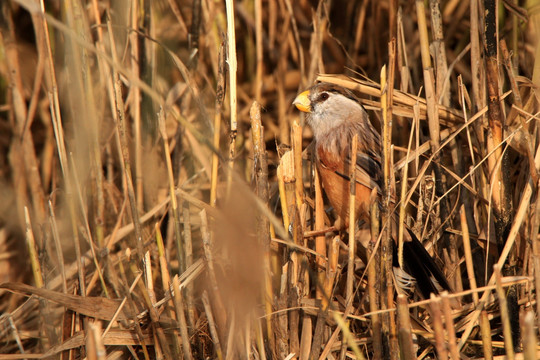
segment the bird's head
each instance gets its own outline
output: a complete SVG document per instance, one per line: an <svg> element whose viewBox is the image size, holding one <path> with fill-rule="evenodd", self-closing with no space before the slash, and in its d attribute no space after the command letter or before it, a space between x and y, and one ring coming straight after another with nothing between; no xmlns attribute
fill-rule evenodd
<svg viewBox="0 0 540 360"><path fill-rule="evenodd" d="M292 103L301 111L308 113L307 121L313 130L314 134L316 140L323 136L327 135L338 128L349 123L352 125L360 119L364 119L366 114L364 109L355 96L348 90L340 86L328 83L319 83L298 95Z"/></svg>

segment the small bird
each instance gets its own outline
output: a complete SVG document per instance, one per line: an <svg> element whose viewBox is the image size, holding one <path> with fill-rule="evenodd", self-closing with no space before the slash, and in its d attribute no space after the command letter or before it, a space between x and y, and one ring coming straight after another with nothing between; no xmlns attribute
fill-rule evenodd
<svg viewBox="0 0 540 360"><path fill-rule="evenodd" d="M368 114L354 94L341 86L328 83L318 83L297 96L293 103L299 110L308 113L307 122L313 130L315 161L322 183L323 188L330 202L343 224L347 225L349 217L350 171L351 163L351 146L354 135L358 135L358 145L356 149L355 179L356 183L355 212L357 219L369 222L370 196L373 190L380 192L382 176L381 159L381 144L380 135L370 122ZM450 290L450 286L442 272L412 231L408 230L409 239L404 243L403 258L403 269L400 268L394 255L394 271L397 284L405 290L409 290L415 285L423 298L429 298L431 292L436 294L443 289ZM393 233L394 240L398 239ZM396 254L396 245L393 252Z"/></svg>

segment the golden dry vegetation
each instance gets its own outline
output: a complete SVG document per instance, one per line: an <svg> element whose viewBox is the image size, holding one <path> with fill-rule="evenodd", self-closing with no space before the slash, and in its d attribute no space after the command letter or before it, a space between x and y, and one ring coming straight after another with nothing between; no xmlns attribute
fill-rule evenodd
<svg viewBox="0 0 540 360"><path fill-rule="evenodd" d="M540 135L538 128L540 69L540 3L536 0L473 1L213 0L3 0L0 10L0 359L72 358L110 359L327 359L538 358L539 305L536 296L540 281L538 170L540 166ZM391 173L400 200L396 208L383 203L381 222L374 221L366 250L356 244L354 237L334 227L335 217L321 189L308 147L313 135L292 103L297 94L319 80L337 83L356 91L376 127L386 134L383 158ZM454 291L428 300L396 293L389 271L393 255L386 250L385 221L394 211L413 229L449 279Z"/></svg>

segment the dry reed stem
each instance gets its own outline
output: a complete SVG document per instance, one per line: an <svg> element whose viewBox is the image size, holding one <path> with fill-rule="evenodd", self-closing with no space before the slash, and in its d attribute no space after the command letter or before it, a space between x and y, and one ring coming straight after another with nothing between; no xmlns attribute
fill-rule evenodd
<svg viewBox="0 0 540 360"><path fill-rule="evenodd" d="M210 190L210 204L215 207L217 203L218 169L219 169L219 157L218 152L220 148L222 113L223 102L225 95L225 54L223 46L222 44L219 49L218 62L218 77L216 87L215 114L214 112L214 129L213 144L215 151L212 155L211 189Z"/></svg>
<svg viewBox="0 0 540 360"><path fill-rule="evenodd" d="M165 336L164 330L159 324L159 315L152 302L148 286L149 285L142 282L137 283L140 294L142 294L142 297L150 318L150 324L155 337L156 337L155 346L159 346L165 357L171 358L170 348L169 350L167 338ZM130 262L130 269L133 275L139 271L133 262ZM151 275L146 272L146 276Z"/></svg>
<svg viewBox="0 0 540 360"><path fill-rule="evenodd" d="M439 359L448 359L448 353L446 347L445 336L443 324L442 320L441 301L441 297L431 294L430 310L432 316L434 336L435 338L435 345Z"/></svg>
<svg viewBox="0 0 540 360"><path fill-rule="evenodd" d="M383 188L382 209L381 216L384 223L391 224L390 219L392 215L390 208L390 199L392 195L391 180L391 160L392 156L391 151L392 107L392 99L391 97L393 85L393 78L389 78L387 83L386 70L384 66L381 71L381 103L383 115L382 126L382 156L383 178ZM380 247L380 273L379 282L380 308L384 310L390 308L392 304L393 294L393 290L391 274L392 269L391 236L392 231L387 228L383 228L382 233L382 239ZM392 333L392 325L393 321L390 314L383 314L381 317L381 325L383 344L383 357L388 357L392 359L397 359L397 348L394 343L396 339Z"/></svg>
<svg viewBox="0 0 540 360"><path fill-rule="evenodd" d="M349 191L349 220L349 238L348 247L349 245L347 268L346 293L346 298L347 302L352 302L353 298L353 290L355 275L356 238L355 234L356 226L356 169L358 142L358 134L355 134L352 139L351 148L350 150L351 158L349 173L350 184Z"/></svg>
<svg viewBox="0 0 540 360"><path fill-rule="evenodd" d="M325 211L323 199L322 186L320 176L317 170L315 168L313 181L314 187L314 202L315 214L314 230L318 231L325 228ZM326 256L326 239L324 234L321 234L315 238L315 248L316 252L322 256ZM318 293L316 298L321 298L324 294ZM320 261L321 265L328 264ZM328 300L323 300L323 304Z"/></svg>
<svg viewBox="0 0 540 360"><path fill-rule="evenodd" d="M180 216L180 212L177 197L175 194L175 182L171 157L171 153L165 123L165 117L163 107L158 114L158 128L163 141L164 156L165 158L168 178L169 190L169 194L171 201L171 207L174 226L175 241L177 248L177 257L179 264L179 271L181 272L185 270L188 265L186 265L184 249L182 242L181 221Z"/></svg>
<svg viewBox="0 0 540 360"><path fill-rule="evenodd" d="M206 210L203 209L199 214L201 221L201 233L203 242L203 246L210 278L210 289L212 292L212 302L217 318L217 325L220 336L221 339L225 339L227 319L228 317L228 313L225 309L221 292L219 288L214 264L214 260L211 238L208 228L208 224Z"/></svg>
<svg viewBox="0 0 540 360"><path fill-rule="evenodd" d="M510 316L508 308L508 303L506 298L506 294L501 285L501 268L497 263L494 267L494 271L496 286L496 291L499 303L501 318L503 329L504 340L504 344L506 352L506 355L509 360L513 360L515 355L514 352L514 346L512 342L512 331L510 323Z"/></svg>
<svg viewBox="0 0 540 360"><path fill-rule="evenodd" d="M16 152L22 161L20 165L24 170L25 177L28 182L32 199L33 206L31 210L35 213L37 223L40 224L44 223L46 218L45 203L45 197L40 175L38 171L39 168L35 151L34 141L30 132L24 132L25 124L27 122L28 110L25 104L24 97L24 91L21 77L21 73L13 20L12 17L11 6L8 2L4 2L1 7L2 17L0 32L4 47L6 64L9 71L7 81L9 85L9 90L12 103L11 115L12 119L15 123L13 129L16 143L12 144L13 148L12 150ZM24 207L29 205L26 203L19 207L19 213L21 221L24 217ZM37 244L41 246L41 238L37 238Z"/></svg>
<svg viewBox="0 0 540 360"><path fill-rule="evenodd" d="M451 360L460 360L460 355L457 347L456 336L456 332L452 315L452 311L449 297L447 291L443 291L441 294L442 306L442 311L444 315L445 321L445 328L448 335L447 343L449 348L450 356Z"/></svg>
<svg viewBox="0 0 540 360"><path fill-rule="evenodd" d="M218 333L216 329L216 325L213 318L213 314L209 299L206 290L202 293L202 300L209 325L210 332L215 348L216 354L219 360L223 359L223 353L220 342Z"/></svg>
<svg viewBox="0 0 540 360"><path fill-rule="evenodd" d="M411 360L415 358L414 348L412 336L411 327L410 315L409 310L407 306L407 297L403 294L399 294L397 298L398 328L398 332L400 347L400 357L405 360Z"/></svg>
<svg viewBox="0 0 540 360"><path fill-rule="evenodd" d="M89 334L87 337L87 342L86 346L87 354L87 358L90 360L106 360L106 351L101 334L101 322L98 321L93 323L91 321L88 325L89 330Z"/></svg>
<svg viewBox="0 0 540 360"><path fill-rule="evenodd" d="M49 208L49 214L50 212L49 220L52 236L55 244L57 260L60 270L60 274L62 281L62 288L64 293L68 293L67 283L67 279L65 269L65 262L57 224L54 210L51 201L48 202Z"/></svg>
<svg viewBox="0 0 540 360"><path fill-rule="evenodd" d="M371 97L380 97L382 93L380 89L380 85L372 82L348 77L342 75L322 74L317 77L317 81L334 83L345 87ZM413 112L408 109L416 104L420 104L422 119L426 119L427 107L426 99L404 92L398 90L394 90L393 95L394 109L394 113L400 116L413 117ZM440 120L445 120L452 124L457 123L462 123L463 119L459 112L453 109L440 105L438 108ZM369 102L369 100L360 100L364 103L369 104L373 104L375 110L379 110L383 109L382 105L377 102Z"/></svg>
<svg viewBox="0 0 540 360"><path fill-rule="evenodd" d="M259 103L261 103L263 80L264 71L263 44L263 25L262 16L263 18L262 0L255 0L254 5L256 36L255 34L256 42L256 78L254 84L255 89L254 92L255 96L255 100Z"/></svg>
<svg viewBox="0 0 540 360"><path fill-rule="evenodd" d="M102 271L98 261L96 250L96 246L92 238L90 227L83 197L80 182L77 175L77 172L73 172L73 186L75 187L78 198L78 203L82 217L84 221L84 231L80 231L86 238L90 248L90 250L96 271L94 278L99 277L102 287L106 297L109 297L108 291ZM71 169L75 169L75 163L72 154L70 154ZM88 287L87 291L91 291L91 282Z"/></svg>
<svg viewBox="0 0 540 360"><path fill-rule="evenodd" d="M26 206L24 209L25 213L26 233L26 237L31 263L34 280L38 288L42 288L44 285L42 272L38 254L39 252L37 248L31 223L28 209Z"/></svg>
<svg viewBox="0 0 540 360"><path fill-rule="evenodd" d="M357 344L356 343L354 335L351 332L348 325L342 317L336 313L333 313L334 320L336 321L338 326L341 330L343 334L343 342L345 342L347 346L351 348L353 352L357 359L363 360L365 359Z"/></svg>
<svg viewBox="0 0 540 360"><path fill-rule="evenodd" d="M84 176L85 181L87 175L95 176L95 183L96 199L103 199L103 188L101 172L102 164L100 155L98 133L97 127L98 123L96 101L94 93L94 80L90 65L93 55L83 47L78 46L72 37L66 44L65 55L68 60L68 71L76 73L71 80L73 94L69 96L72 106L81 111L81 115L72 119L76 125L74 133L75 138L79 146L73 148L67 161L71 162L69 175L71 185L67 190L71 196L77 196L79 203L75 205L75 198L70 198L70 210L72 218L73 233L78 240L77 231L81 232L90 244L96 268L99 269L97 273L101 281L102 286L106 285L98 265L89 224L82 193L79 177ZM77 3L66 2L64 4L67 24L73 29L76 36L84 41L88 42L90 35L86 26L86 21L75 21L82 10L81 5ZM74 165L74 155L80 160L89 162L89 174L84 173ZM76 224L80 216L76 211L77 207L81 211L86 233L79 230ZM80 253L80 245L76 244L76 252ZM86 284L82 284L81 288L86 292ZM93 284L90 282L87 289L91 289ZM98 208L104 204L94 204Z"/></svg>
<svg viewBox="0 0 540 360"><path fill-rule="evenodd" d="M90 1L87 11L81 11L81 23L71 28L59 22L58 8L49 4L45 14L42 1L13 0L11 7L15 14L23 8L30 10L36 34L35 43L21 38L21 44L38 49L35 69L22 103L27 113L22 134L35 140L32 149L38 161L38 174L42 181L40 191L51 197L50 225L37 232L37 226L42 226L32 207L36 194L28 181L22 147L10 133L16 128L14 100L8 97L0 109L1 124L9 124L0 146L8 139L10 155L5 167L0 160L0 174L9 174L7 179L21 215L26 204L35 236L53 237L57 245L36 248L42 253L44 269L54 269L46 278L48 286L64 294L75 283L78 271L84 294L104 296L104 286L95 286L101 269L111 294L124 294L130 298L116 304L116 310L109 313L113 320L102 337L109 355L116 358L165 356L158 346L165 346L154 329L153 334L141 330L140 325L166 328L167 320L157 323L144 312L130 318L135 329L121 332L118 329L129 325L124 319L117 321L125 306L135 313L146 291L151 293L154 270L163 273L161 281L154 282L157 299L148 296L155 310L167 314L170 292L166 290L168 266L175 270L180 249L174 249L172 230L165 241L167 248L155 244L144 230L143 235L146 246L143 250L151 253L156 249L159 256L154 263L146 261L146 290L132 286L131 295L127 293L128 280L120 275L127 236L133 236L135 219L152 230L172 204L170 196L162 201L150 181L157 180L150 176L141 183L145 191L144 204L152 210L134 217L124 214L130 199L120 191L127 188L121 179L126 170L116 151L122 148L115 136L113 116L117 115L111 70L120 75L130 150L140 153L141 147L133 143L138 90L141 98L149 98L182 124L174 137L170 137L168 154L172 151L180 155L171 161L172 167L177 174L175 182L181 188L173 192L183 200L176 205L183 208L185 265L179 291L192 287L199 275L210 274L203 264L204 253L197 215L192 222L190 209L203 209L216 220L229 210L225 207L216 210L219 157L208 129L212 127L204 111L213 110L219 42L226 24L224 3L194 1L175 8L171 1L152 4L152 22L148 2L139 6L139 13L128 11L124 24L113 16L114 41L108 45L106 27L100 26L103 17L125 8L97 0ZM520 105L518 98L499 98L508 120L518 124L495 150L486 151L483 118L487 108L481 103L486 101L483 56L478 42L479 28L483 28L476 2L447 1L443 10L443 22L430 21L434 36L444 26L444 35L432 37L438 43L454 46L436 48L446 53L450 65L444 78L436 65L436 101L449 96L453 105L460 101L459 107L437 105L438 111L428 110L428 101L419 97L395 90L391 113L412 120L417 135L414 150L403 136L396 138L396 149L402 157L393 169L404 169L402 186L406 184L408 162L415 161L417 177L398 205L402 210L406 204L422 223L426 218L425 231L431 235L438 231L432 221L437 219L427 212L443 200L463 206L465 219L448 213L445 231L454 235L456 247L466 246L466 255L453 253L453 262L466 262L470 274L471 257L478 251L485 251L488 262L503 261L515 243L517 251L511 260L521 263L519 274L529 277L503 277L504 288L510 283L519 285L519 307L534 306L534 291L540 285L538 247L534 240L531 247L524 239L535 239L538 229L537 200L531 198L537 187L532 155L536 150L534 146L520 150L522 138L536 138L536 98L530 89L527 69L537 78L539 62L532 59L536 50L525 30L534 27L533 18L520 17L520 7L501 8L501 28L512 29L513 65L507 61L507 71L514 96L523 93ZM263 104L270 197L278 184L272 172L279 156L272 145L275 139L289 144L290 124L294 123L290 101L306 77L314 76L314 69L344 73L343 65L349 59L351 65L375 79L385 56L388 29L399 38L396 62L401 89L415 94L422 83L422 65L407 60L420 56L420 46L431 46L427 38L422 41L415 30L415 5L404 7L396 14L396 2L337 5L329 2L316 13L306 1L234 3L237 15L235 31L243 35L237 45L238 135L234 169L251 173L251 142L246 140L248 111L254 97ZM364 356L380 358L379 316L396 311L394 306L380 311L371 294L371 311L360 316L353 309L364 312L365 298L376 290L372 284L380 271L368 272L367 290L362 276L359 283L359 300L342 310L344 295L346 295L346 277L337 277L346 257L339 257L339 239L331 225L332 216L321 211L314 231L305 231L312 221L307 208L317 201L315 208L323 210L326 201L318 188L318 200L302 192L307 179L301 177L301 136L297 132L293 140L295 190L286 205L286 224L291 224L293 242L280 224L281 215L272 213L267 201L253 199L258 212L264 215L275 228L271 230L272 270L276 277L283 273L283 293L272 312L270 301L266 300L267 323L283 314L284 327L275 326L262 329L259 322L236 323L216 328L211 314L220 315L214 304L204 304L203 292L186 290L186 320L194 356L223 356L215 331L234 332L242 335L222 339L227 341L227 357L241 356L250 358L279 357L292 358L291 351L298 349L297 357L308 359L313 348L313 357L353 357L351 350L340 352L339 333L342 332L332 317L320 313L320 307L313 306L318 296L331 314L341 309L355 332L350 340L360 344ZM65 90L76 93L74 86L66 86L66 75L63 71L54 74L54 66L60 64L47 43L51 41L59 55L62 51L62 43L70 42L79 49L79 59L98 61L80 66L81 72L91 72L95 94L103 90L108 106L98 107L100 137L89 136L91 149L86 155L93 175L88 180L76 172L67 151L73 151L70 130L79 125L70 121L69 112L76 111L65 100ZM503 351L503 341L491 342L488 317L497 320L497 304L492 301L492 285L449 295L443 302L451 357L478 355L491 358L491 346ZM489 186L484 174L485 160L509 143L516 147L510 152L513 199L522 199L508 240L510 243L498 259L494 251L488 252L493 237L490 228ZM25 354L2 354L4 358L38 358L31 346L36 321L29 314L35 313L36 301L32 299L11 313L9 318L18 330L0 331L9 336L7 348L16 351L23 347ZM77 322L83 313L66 312L61 344L54 347L45 346L43 355L74 356L86 344L81 332L88 330L87 322ZM320 79L339 82L370 98L361 101L368 110L380 115L380 87L373 82L322 75ZM417 196L422 179L435 162L441 162L441 173L449 190L432 199L431 207ZM426 115L429 112L439 113L440 145L429 154L430 142L420 143L419 135L427 131ZM99 246L77 254L79 266L68 255L71 250L62 240L75 240L82 235L84 239ZM289 266L287 255L296 251L296 264L323 271L318 286L309 286L314 276ZM428 341L419 343L419 358L431 356L435 335L424 330L414 331ZM19 237L0 218L0 250ZM165 61L157 68L154 57L132 53L137 46L147 46L151 42L153 56L163 50ZM191 92L176 99L162 95L174 83L186 83ZM431 301L414 302L409 305L422 320ZM324 234L333 239L328 245L328 260L312 238L317 235L324 244ZM111 58L107 46L121 46L127 61ZM464 308L451 314L444 302L459 297ZM141 77L148 64L158 71L151 84ZM17 51L23 81L26 75L24 53L19 47ZM28 29L18 16L13 29L23 35ZM459 346L451 339L453 322L461 337ZM18 299L12 296L1 309L14 309ZM533 338L529 336L528 358L534 358ZM162 38L165 29L175 33L173 42ZM348 22L335 21L342 12L350 15ZM482 292L478 307L474 310L472 298ZM88 108L94 108L89 94L82 94L81 99L88 100ZM311 57L302 58L313 38ZM291 280L304 287L295 298L298 290L291 287ZM461 25L471 14L471 30ZM527 161L532 173L518 171ZM50 106L52 123L41 106ZM456 220L463 224L463 232L452 227ZM268 283L266 296L279 285ZM189 40L184 20L192 23ZM277 336L285 340L280 349L274 340ZM133 63L133 55L150 63ZM129 34L119 28L139 27ZM454 75L462 74L456 91ZM373 271L375 262L370 259L366 267ZM244 175L233 175L235 186ZM342 255L351 248L341 243ZM469 228L470 253L465 239ZM443 271L449 273L452 264L445 264ZM91 26L85 30L80 25L87 21ZM56 153L51 137L54 132L56 143ZM298 209L287 213L294 202ZM469 147L461 154L456 147ZM49 138L37 131L43 127ZM166 158L158 163L166 169ZM13 257L14 252L7 250L6 256ZM179 346L171 344L179 356ZM211 151L217 161L211 164ZM372 236L376 240L379 234L374 230ZM140 207L142 197L135 197ZM57 222L56 236L52 223ZM20 345L13 336L18 333ZM308 142L311 132L305 131ZM477 329L479 320L482 334Z"/></svg>
<svg viewBox="0 0 540 360"><path fill-rule="evenodd" d="M296 181L296 202L299 209L304 203L304 185L303 178L302 155L302 128L295 120L291 127L292 136L292 140L294 159L294 169Z"/></svg>
<svg viewBox="0 0 540 360"><path fill-rule="evenodd" d="M491 327L489 321L488 315L486 310L482 310L480 314L480 325L481 331L482 345L484 352L484 356L486 360L490 360L493 359L493 348L491 331Z"/></svg>
<svg viewBox="0 0 540 360"><path fill-rule="evenodd" d="M462 232L464 253L469 284L470 287L473 291L477 288L475 275L474 274L474 266L472 256L471 246L468 226L466 217L466 211L464 206L462 205L460 209L460 216ZM478 295L475 291L473 294L473 302L476 306L478 303Z"/></svg>
<svg viewBox="0 0 540 360"><path fill-rule="evenodd" d="M120 151L122 158L124 170L123 174L130 207L131 215L134 226L137 251L137 255L140 265L142 265L144 250L141 225L139 221L137 202L135 196L135 190L133 185L130 158L129 154L125 114L124 103L122 93L122 84L117 72L113 70L114 103L115 103L117 131L120 142ZM111 43L111 50L113 61L117 63L115 43L112 37L111 24L109 22L108 25Z"/></svg>
<svg viewBox="0 0 540 360"><path fill-rule="evenodd" d="M234 162L236 151L237 123L237 68L236 45L235 21L233 0L225 0L227 19L227 59L229 79L230 117L229 148L227 183L227 199L230 195L232 184L232 173L234 166Z"/></svg>
<svg viewBox="0 0 540 360"><path fill-rule="evenodd" d="M486 53L486 73L488 104L488 127L487 150L490 151L494 150L493 155L488 158L488 165L491 185L493 189L492 193L493 211L495 226L495 233L497 240L497 245L500 250L504 245L505 239L505 235L511 225L512 219L512 205L509 186L509 182L508 157L499 145L503 142L507 125L505 115L502 111L500 96L498 65L498 20L495 14L497 6L495 1L491 0L485 0L485 11L484 46Z"/></svg>
<svg viewBox="0 0 540 360"><path fill-rule="evenodd" d="M161 284L163 289L170 289L171 282L167 261L165 255L165 250L162 237L159 228L159 223L155 223L156 242L158 250L158 256L159 266L161 278ZM175 304L171 298L167 303L166 311L171 320L176 320L177 318L175 311L173 311ZM180 349L181 347L177 336L178 332L174 330L172 338L174 354L176 355L180 353ZM154 302L154 306L156 305Z"/></svg>
<svg viewBox="0 0 540 360"><path fill-rule="evenodd" d="M142 348L145 360L149 360L150 358L148 351L147 344L145 340L144 334L142 330L141 325L135 315L136 311L134 298L133 298L135 287L140 288L140 283L139 279L145 274L141 273L140 272L133 283L133 286L126 290L126 286L128 283L124 266L122 259L119 263L119 270L122 281L119 286L123 289L123 294L126 298L127 308L123 310L125 313L126 309L131 314L130 318L135 326L136 334ZM150 332L153 337L154 333ZM128 254L128 261L130 260Z"/></svg>
<svg viewBox="0 0 540 360"><path fill-rule="evenodd" d="M268 170L268 165L267 154L264 142L264 130L262 123L260 105L255 101L252 105L250 110L251 128L253 144L254 160L254 167L253 171L255 179L255 191L260 200L268 206L269 199ZM266 319L266 329L268 334L273 333L271 316L272 308L272 300L274 297L272 286L272 276L270 266L271 261L270 246L270 224L267 218L262 214L257 215L257 236L264 250L264 270L265 284L263 294L263 300L265 305Z"/></svg>
<svg viewBox="0 0 540 360"><path fill-rule="evenodd" d="M537 345L537 340L536 333L534 329L534 311L528 311L522 320L523 324L522 325L524 335L523 342L524 349L523 354L525 360L532 360L537 358L537 352L538 354Z"/></svg>
<svg viewBox="0 0 540 360"><path fill-rule="evenodd" d="M445 49L443 29L443 22L441 17L440 4L440 0L429 0L430 10L433 42L432 40L431 45L434 50L436 78L435 85L436 83L436 90L435 90L437 102L446 106L449 106L451 92L447 88L447 83L446 81L448 70L447 58Z"/></svg>
<svg viewBox="0 0 540 360"><path fill-rule="evenodd" d="M370 311L374 314L371 319L373 338L373 350L375 358L382 358L383 351L382 334L382 327L381 318L377 313L381 307L381 300L377 293L380 288L379 286L381 282L380 278L382 274L377 270L381 268L381 252L377 251L377 247L380 229L379 204L377 190L373 189L371 194L370 203L370 227L371 239L367 253L370 259L367 264L368 278L368 285L369 307Z"/></svg>
<svg viewBox="0 0 540 360"><path fill-rule="evenodd" d="M189 334L186 321L184 304L182 294L179 285L179 280L177 274L173 279L172 285L174 292L174 300L175 308L181 334L182 343L182 347L184 358L189 360L193 359L191 351L191 347L189 339Z"/></svg>
<svg viewBox="0 0 540 360"><path fill-rule="evenodd" d="M306 360L310 359L309 354L310 356L310 351L312 343L312 321L310 317L304 317L302 327L302 335L300 344L299 357L300 360Z"/></svg>
<svg viewBox="0 0 540 360"><path fill-rule="evenodd" d="M323 285L324 290L322 300L322 307L325 311L327 309L331 299L336 278L338 270L339 248L340 240L340 236L335 236L329 244L328 254L328 258L326 274Z"/></svg>
<svg viewBox="0 0 540 360"><path fill-rule="evenodd" d="M139 87L135 86L130 89L132 99L130 108L130 112L133 122L134 154L133 153L135 176L135 193L137 204L138 211L143 211L143 190L142 159L142 152L143 148L142 139L142 129L141 110L140 106L141 102L141 95ZM134 76L140 78L140 69L139 64L141 63L139 47L139 34L135 31L131 31L129 36L131 68ZM139 3L136 2L131 4L130 11L130 25L132 29L139 30L139 16L142 12L139 8Z"/></svg>
<svg viewBox="0 0 540 360"><path fill-rule="evenodd" d="M281 164L279 164L276 172L279 190L281 210L282 210L282 219L284 227L288 229L290 223L289 214L287 203L287 200L285 192L285 183L283 177L283 168Z"/></svg>

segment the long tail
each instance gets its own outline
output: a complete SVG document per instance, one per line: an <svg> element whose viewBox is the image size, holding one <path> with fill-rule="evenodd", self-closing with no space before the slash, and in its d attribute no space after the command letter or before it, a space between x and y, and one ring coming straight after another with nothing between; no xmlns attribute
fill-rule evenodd
<svg viewBox="0 0 540 360"><path fill-rule="evenodd" d="M423 245L417 238L411 230L407 229L413 241L404 242L403 251L403 268L400 270L397 258L397 245L394 246L394 252L393 261L394 271L398 285L402 287L406 290L410 290L413 284L417 286L416 287L424 299L429 299L431 293L438 294L443 290L452 291L445 276Z"/></svg>

